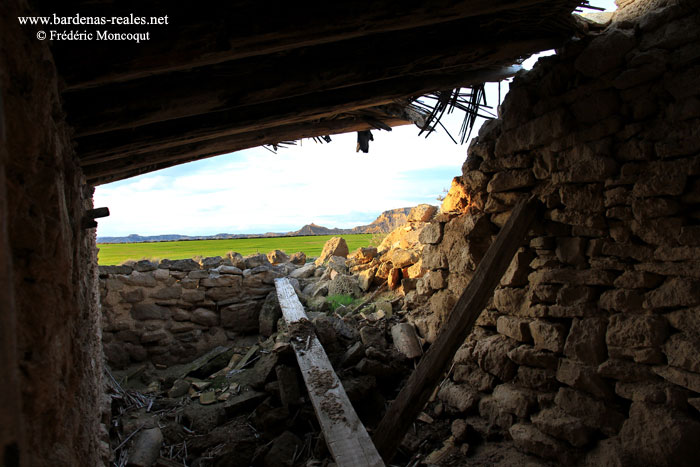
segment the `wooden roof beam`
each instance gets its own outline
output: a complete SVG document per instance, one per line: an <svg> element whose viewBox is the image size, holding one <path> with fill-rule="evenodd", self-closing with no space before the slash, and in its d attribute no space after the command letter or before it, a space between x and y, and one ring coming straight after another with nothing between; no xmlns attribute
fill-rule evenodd
<svg viewBox="0 0 700 467"><path fill-rule="evenodd" d="M362 119L353 117L297 124L223 137L145 153L122 157L99 158L83 163L83 170L89 183L95 186L147 173L180 164L208 158L264 145L307 138L366 130L374 128ZM415 123L402 119L383 119L382 122L390 127Z"/></svg>
<svg viewBox="0 0 700 467"><path fill-rule="evenodd" d="M80 159L111 154L127 154L139 151L163 149L216 138L316 120L379 105L390 104L396 100L412 96L419 96L438 89L444 89L490 81L499 81L513 75L519 70L519 66L490 69L474 70L469 66L394 79L312 94L239 109L213 113L152 124L130 130L121 130L77 139L77 152Z"/></svg>
<svg viewBox="0 0 700 467"><path fill-rule="evenodd" d="M327 2L323 3L291 2L238 1L223 8L213 9L185 4L183 8L169 1L115 3L95 1L56 2L43 0L38 8L44 13L74 15L78 10L82 16L101 15L110 16L127 15L137 10L140 16L169 16L168 25L133 27L128 31L150 31L152 40L138 44L88 42L80 45L80 53L76 52L77 43L58 43L54 45L57 64L68 89L77 89L140 78L151 75L216 64L238 59L287 51L297 48L329 43L382 33L444 23L464 18L486 15L537 4L556 4L559 0L439 0L430 2L408 1L398 3L387 0L357 0L350 2ZM91 56L89 68L84 66L84 56Z"/></svg>
<svg viewBox="0 0 700 467"><path fill-rule="evenodd" d="M548 35L528 38L502 37L495 41L484 40L484 31L471 24L458 22L449 27L390 35L378 41L366 38L330 45L298 50L282 57L260 57L189 71L156 76L102 87L64 93L64 107L78 137L135 127L170 120L271 102L277 100L397 78L405 75L432 72L469 63L475 68L497 65L559 44L565 37Z"/></svg>

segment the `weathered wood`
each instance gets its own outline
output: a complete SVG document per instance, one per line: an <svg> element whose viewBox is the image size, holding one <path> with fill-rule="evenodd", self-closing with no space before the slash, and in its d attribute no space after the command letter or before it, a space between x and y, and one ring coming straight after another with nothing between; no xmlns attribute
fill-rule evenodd
<svg viewBox="0 0 700 467"><path fill-rule="evenodd" d="M472 18L429 29L409 30L297 50L274 58L264 56L164 75L158 75L127 82L64 93L64 106L79 137L197 115L228 110L326 91L445 69L469 63L475 69L502 64L505 57L514 59L543 49L539 42L547 41L549 47L563 38L550 34L532 35L525 40L503 34L494 39L495 28L479 28L481 18ZM348 63L362 63L362 68L348 67ZM284 70L285 80L280 80L280 70Z"/></svg>
<svg viewBox="0 0 700 467"><path fill-rule="evenodd" d="M138 8L125 8L125 13L137 11L140 16L169 15L169 25L130 28L136 31L149 30L152 39L139 44L100 42L95 41L82 43L70 42L54 44L54 52L69 89L74 89L133 79L160 73L189 69L253 56L273 54L297 48L342 41L385 32L397 31L450 22L458 19L496 13L520 7L544 3L551 0L441 0L429 2L403 2L399 5L387 0L361 0L350 2L295 2L270 4L266 2L238 1L221 8L193 8L188 4L183 8L172 2L138 2ZM57 13L112 16L118 12L112 2L58 2L44 0L37 2L45 14ZM83 61L86 56L91 57L90 66L85 68Z"/></svg>
<svg viewBox="0 0 700 467"><path fill-rule="evenodd" d="M376 120L390 126L395 126L413 123L420 125L424 122L425 115L407 106L409 101L405 100L388 105L380 105L364 108L358 111L338 113L329 118L320 118L290 125L284 124L274 127L240 133L233 131L237 138L231 139L232 132L229 127L222 132L208 132L200 133L197 138L190 138L187 134L174 137L171 141L163 140L154 145L144 141L139 143L124 141L116 147L108 147L101 139L107 138L110 134L90 136L78 139L81 165L89 165L139 154L152 153L174 148L181 148L214 139L216 144L222 143L229 137L228 144L232 141L239 141L236 146L244 147L248 144L258 145L321 135L341 133L371 128L369 121ZM188 149L201 152L201 147L192 146ZM304 135L294 137L298 133Z"/></svg>
<svg viewBox="0 0 700 467"><path fill-rule="evenodd" d="M77 139L79 157L97 153L124 153L150 147L159 149L203 141L209 139L268 129L286 125L299 124L340 114L392 103L393 101L411 96L419 96L435 90L504 79L513 75L520 70L520 66L473 71L459 66L451 70L405 77L330 91L258 105L250 108L225 111L157 123L128 130L121 130Z"/></svg>
<svg viewBox="0 0 700 467"><path fill-rule="evenodd" d="M351 119L328 120L322 123L303 123L198 142L156 151L126 155L113 154L108 156L99 156L85 160L81 160L88 182L97 185L165 168L185 162L190 162L267 144L271 144L290 140L358 131L372 128L367 122L353 118ZM393 119L382 121L392 127L412 123L405 120Z"/></svg>
<svg viewBox="0 0 700 467"><path fill-rule="evenodd" d="M528 200L523 200L514 208L510 217L479 264L471 281L451 311L437 338L423 357L418 366L386 413L376 430L373 439L383 459L389 462L408 429L422 409L450 364L455 353L465 340L509 265L515 253L522 243L531 223L536 216L539 202L535 197Z"/></svg>
<svg viewBox="0 0 700 467"><path fill-rule="evenodd" d="M311 328L306 328L307 332L301 332L295 336L294 326L310 325L302 306L292 286L287 278L277 278L275 282L277 294L284 318L290 328L292 335L292 344L313 406L323 432L326 443L338 467L355 466L359 467L372 466L385 466L350 402L340 381L335 373L321 344Z"/></svg>

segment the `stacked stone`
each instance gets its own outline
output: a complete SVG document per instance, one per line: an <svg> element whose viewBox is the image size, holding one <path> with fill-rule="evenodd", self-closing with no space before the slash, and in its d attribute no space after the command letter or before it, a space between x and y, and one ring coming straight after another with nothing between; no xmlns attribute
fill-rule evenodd
<svg viewBox="0 0 700 467"><path fill-rule="evenodd" d="M291 263L272 265L263 253L244 257L236 253L225 258L217 257L205 258L199 263L191 259L177 260L163 260L158 263L145 260L119 266L100 266L100 287L103 321L103 346L107 360L113 367L122 367L130 363L149 360L154 363L168 365L187 362L216 346L230 344L235 337L242 334L262 332L268 336L273 330L279 315L263 309L266 298L274 289L274 278L287 275L298 266Z"/></svg>
<svg viewBox="0 0 700 467"><path fill-rule="evenodd" d="M502 118L485 124L470 148L459 182L470 204L464 212L439 215L424 232L423 266L429 270L418 284L411 314L423 336L431 340L468 280L497 227L503 226L516 202L534 193L545 205L544 213L515 257L474 331L456 356L450 384L443 385L438 397L459 417L480 415L484 436L496 431L508 435L521 450L568 464L581 458L591 465L690 465L698 459L700 428L700 159L700 84L700 13L672 2L637 20L615 23L600 36L571 43L556 56L542 59L531 72L517 76L502 106Z"/></svg>
<svg viewBox="0 0 700 467"><path fill-rule="evenodd" d="M406 295L415 289L417 280L425 274L425 269L422 265L421 256L423 245L419 240L423 230L435 215L438 207L426 204L422 204L412 208L408 214L406 223L401 225L388 234L377 248L371 247L359 249L349 256L347 266L350 273L358 276L360 288L366 293L374 285L379 285L386 282L390 290L394 290L401 295Z"/></svg>

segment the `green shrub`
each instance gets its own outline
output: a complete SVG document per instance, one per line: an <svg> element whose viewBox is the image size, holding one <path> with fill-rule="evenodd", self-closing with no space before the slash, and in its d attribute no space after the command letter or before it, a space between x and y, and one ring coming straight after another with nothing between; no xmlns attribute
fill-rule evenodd
<svg viewBox="0 0 700 467"><path fill-rule="evenodd" d="M356 300L352 296L348 295L331 295L326 298L326 301L329 303L331 311L335 311L341 305L349 306Z"/></svg>

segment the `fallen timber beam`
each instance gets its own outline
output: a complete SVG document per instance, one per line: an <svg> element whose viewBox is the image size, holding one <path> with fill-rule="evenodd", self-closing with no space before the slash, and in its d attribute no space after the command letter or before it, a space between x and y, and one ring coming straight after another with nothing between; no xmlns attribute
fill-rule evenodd
<svg viewBox="0 0 700 467"><path fill-rule="evenodd" d="M313 406L323 432L326 443L338 467L369 467L385 465L350 402L345 391L313 329L293 288L287 278L279 278L274 281L284 320L287 322L292 344Z"/></svg>
<svg viewBox="0 0 700 467"><path fill-rule="evenodd" d="M172 2L158 1L138 4L138 13L147 16L169 15L169 23L150 30L154 39L138 44L83 43L78 53L74 44L55 44L59 58L58 64L70 90L129 80L151 75L210 65L255 56L272 54L304 47L341 41L381 33L445 23L463 18L497 13L511 9L540 4L551 0L442 0L430 2L406 2L400 5L386 0L360 0L352 2L329 2L322 4L298 2L279 3L239 1L227 8L218 8L213 17L210 9L179 8ZM104 16L114 16L116 6L109 2L53 2L42 0L39 8L49 14L58 13ZM91 56L91 66L86 68L82 62L86 56ZM125 8L124 13L134 12L133 8Z"/></svg>
<svg viewBox="0 0 700 467"><path fill-rule="evenodd" d="M422 410L442 377L449 367L456 352L468 336L477 318L484 308L510 263L517 250L521 245L538 210L540 202L534 197L527 200L523 200L514 208L510 217L479 264L471 281L454 306L438 337L425 354L401 391L389 408L375 431L373 439L383 459L387 462L391 460L408 429Z"/></svg>

